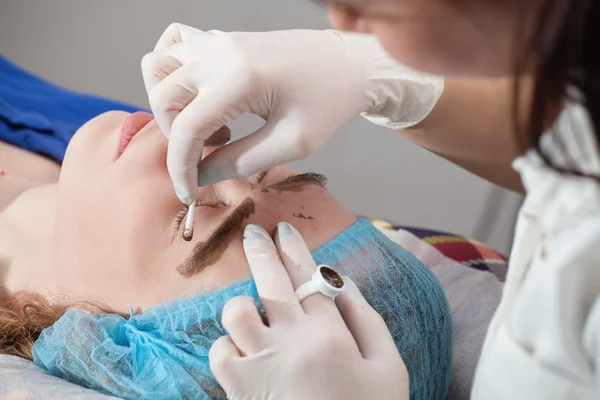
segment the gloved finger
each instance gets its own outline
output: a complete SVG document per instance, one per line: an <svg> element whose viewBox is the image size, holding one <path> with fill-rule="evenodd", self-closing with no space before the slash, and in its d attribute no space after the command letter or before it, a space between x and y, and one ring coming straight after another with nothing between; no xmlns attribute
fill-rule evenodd
<svg viewBox="0 0 600 400"><path fill-rule="evenodd" d="M241 357L238 349L229 336L225 335L217 339L212 345L208 353L210 369L217 380L223 387L224 385L230 378L233 372L233 363Z"/></svg>
<svg viewBox="0 0 600 400"><path fill-rule="evenodd" d="M196 97L197 93L195 82L194 65L192 64L182 66L157 83L148 93L150 105L157 122L162 132L168 137L170 136L172 124L177 115Z"/></svg>
<svg viewBox="0 0 600 400"><path fill-rule="evenodd" d="M222 146L228 143L231 138L231 130L227 126L223 126L208 138L205 142L205 146L209 147L212 146Z"/></svg>
<svg viewBox="0 0 600 400"><path fill-rule="evenodd" d="M311 280L313 274L316 270L316 265L308 248L303 238L296 228L286 222L280 222L277 226L275 240L280 256L295 289L297 289L303 284ZM301 304L304 310L307 314L316 313L327 313L329 318L333 318L343 323L338 310L331 298L319 293L317 293L306 298Z"/></svg>
<svg viewBox="0 0 600 400"><path fill-rule="evenodd" d="M214 92L210 88L200 93L175 116L172 122L167 153L167 167L175 188L178 198L186 204L190 204L195 200L198 186L198 165L202 157L205 140L210 137L227 123L241 114L240 108L231 105L235 103L224 94L219 97L214 97ZM160 117L167 119L174 115L168 114ZM179 70L185 70L185 66ZM173 76L178 74L178 70Z"/></svg>
<svg viewBox="0 0 600 400"><path fill-rule="evenodd" d="M166 29L161 36L157 42L154 50L156 51L164 49L174 44L179 43L185 40L192 35L200 35L206 33L196 28L179 23L171 23Z"/></svg>
<svg viewBox="0 0 600 400"><path fill-rule="evenodd" d="M243 246L257 289L262 304L265 310L270 326L278 322L289 321L303 311L297 299L290 279L281 261L276 247L268 233L261 226L250 224L245 227Z"/></svg>
<svg viewBox="0 0 600 400"><path fill-rule="evenodd" d="M144 56L141 63L143 80L145 85L146 90L148 93L161 81L182 66L181 62L175 58L163 53L151 52Z"/></svg>
<svg viewBox="0 0 600 400"><path fill-rule="evenodd" d="M352 334L362 354L364 359L392 361L396 362L401 361L401 359L393 339L383 319L369 304L363 296L354 282L349 278L345 276L344 281L346 288L336 299L337 306L348 328Z"/></svg>
<svg viewBox="0 0 600 400"><path fill-rule="evenodd" d="M204 147L204 142L192 133L187 131L180 131L175 129L170 137L167 152L167 166L177 196L184 204L189 205L193 203L196 199L198 191L197 180L197 165L202 156Z"/></svg>
<svg viewBox="0 0 600 400"><path fill-rule="evenodd" d="M229 334L242 356L249 354L253 354L263 349L263 338L265 334L266 327L263 322L253 298L246 296L237 296L228 301L223 308L222 317L222 324Z"/></svg>
<svg viewBox="0 0 600 400"><path fill-rule="evenodd" d="M304 158L316 149L302 139L297 127L292 121L283 119L276 123L268 122L255 132L215 151L201 161L198 166L198 186L205 186L230 179L235 179L248 176L273 167Z"/></svg>

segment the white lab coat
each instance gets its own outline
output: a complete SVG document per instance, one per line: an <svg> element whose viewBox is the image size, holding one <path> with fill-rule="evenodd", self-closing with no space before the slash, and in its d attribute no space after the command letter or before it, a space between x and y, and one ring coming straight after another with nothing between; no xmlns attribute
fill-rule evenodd
<svg viewBox="0 0 600 400"><path fill-rule="evenodd" d="M600 182L593 179L562 174L545 165L538 152L531 150L513 162L514 168L520 172L527 194L517 222L515 239L502 299L489 328L475 376L472 398L479 400L508 399L600 399ZM600 176L600 159L591 121L586 110L580 105L568 103L552 130L542 136L542 150L557 164L570 169L574 167L582 172Z"/></svg>

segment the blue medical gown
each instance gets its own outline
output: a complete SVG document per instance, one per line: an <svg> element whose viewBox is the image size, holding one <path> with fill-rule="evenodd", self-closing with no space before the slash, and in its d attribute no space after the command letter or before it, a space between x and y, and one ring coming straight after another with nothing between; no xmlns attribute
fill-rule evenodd
<svg viewBox="0 0 600 400"><path fill-rule="evenodd" d="M121 110L131 112L142 110L142 108L92 95L79 93L62 88L46 81L21 68L0 55L0 140L26 150L46 156L60 163L63 159L68 143L78 128L94 117L109 110Z"/></svg>

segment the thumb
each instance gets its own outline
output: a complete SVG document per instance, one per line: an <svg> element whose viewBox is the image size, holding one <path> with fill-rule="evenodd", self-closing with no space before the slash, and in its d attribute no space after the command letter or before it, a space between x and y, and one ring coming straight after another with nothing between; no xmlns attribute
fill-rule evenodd
<svg viewBox="0 0 600 400"><path fill-rule="evenodd" d="M344 276L345 289L336 299L336 303L341 314L347 326L355 339L364 359L399 361L400 357L393 339L383 319L367 302L354 282L349 277Z"/></svg>
<svg viewBox="0 0 600 400"><path fill-rule="evenodd" d="M196 199L198 190L197 185L198 177L197 164L202 155L204 147L204 142L185 132L174 130L171 135L168 146L167 155L167 167L169 171L177 197L186 205L190 205L194 203Z"/></svg>

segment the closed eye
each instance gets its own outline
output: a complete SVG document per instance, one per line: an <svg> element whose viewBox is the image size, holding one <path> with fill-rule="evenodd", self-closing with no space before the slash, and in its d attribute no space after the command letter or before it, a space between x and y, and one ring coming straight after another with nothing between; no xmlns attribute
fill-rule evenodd
<svg viewBox="0 0 600 400"><path fill-rule="evenodd" d="M321 187L325 187L327 183L327 178L321 174L308 172L310 173L295 174L285 177L265 186L266 188L279 191L298 191L302 189L302 187L309 185L316 185ZM224 206L225 205L222 201L207 199L196 201L195 207L199 207L203 206L217 208ZM175 219L175 231L179 230L183 221L186 216L189 208L185 205L178 213ZM257 178L257 184L263 181L268 172L268 170L260 172Z"/></svg>
<svg viewBox="0 0 600 400"><path fill-rule="evenodd" d="M218 208L226 205L224 202L218 201L203 199L204 200L199 200L195 202L195 207L205 207ZM184 206L178 213L175 220L175 231L179 230L182 223L187 214L188 210L188 206Z"/></svg>

